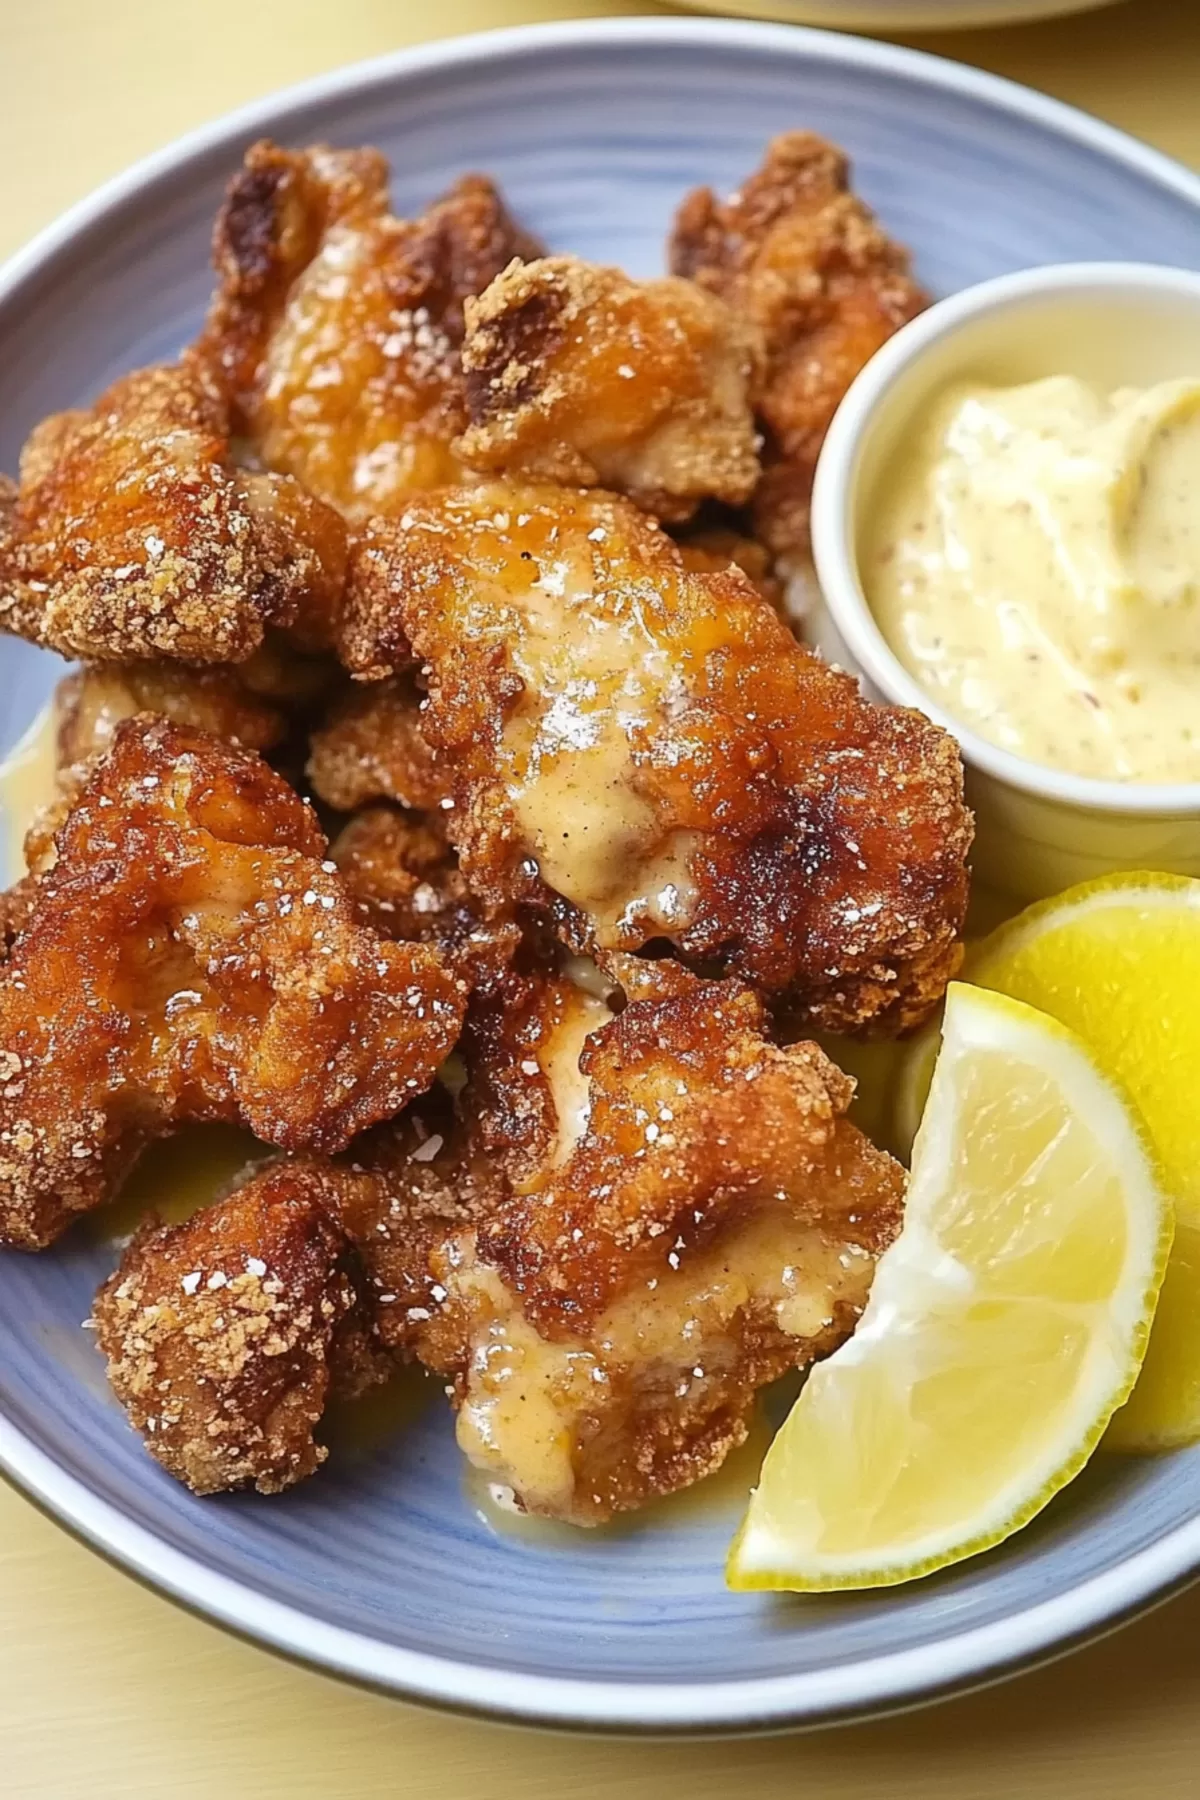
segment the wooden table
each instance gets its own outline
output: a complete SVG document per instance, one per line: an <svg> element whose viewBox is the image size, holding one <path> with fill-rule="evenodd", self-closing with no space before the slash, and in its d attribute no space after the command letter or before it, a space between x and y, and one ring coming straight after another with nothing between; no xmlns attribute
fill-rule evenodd
<svg viewBox="0 0 1200 1800"><path fill-rule="evenodd" d="M1200 1588L1077 1657L994 1690L902 1719L792 1739L705 1745L619 1743L513 1731L444 1717L385 1700L298 1669L189 1616L105 1565L0 1483L0 1792L9 1800L365 1800L401 1795L444 1800L651 1800L667 1786L693 1800L783 1800L784 1796L942 1800L1125 1800L1144 1793L1166 1800L1200 1793ZM431 36L554 17L646 12L651 6L569 0L311 0L100 0L9 0L0 23L0 255L106 176L192 125L265 91L335 65ZM1133 0L1110 11L1046 26L920 38L922 45L1025 81L1096 112L1200 167L1200 10L1189 0Z"/></svg>

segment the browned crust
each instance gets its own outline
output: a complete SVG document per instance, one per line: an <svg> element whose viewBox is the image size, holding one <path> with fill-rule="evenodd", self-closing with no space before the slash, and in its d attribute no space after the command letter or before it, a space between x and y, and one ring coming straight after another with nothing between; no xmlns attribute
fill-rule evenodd
<svg viewBox="0 0 1200 1800"><path fill-rule="evenodd" d="M80 767L111 747L116 728L125 718L152 712L188 729L204 731L227 742L261 753L278 746L289 728L282 710L249 693L233 669L192 668L163 661L91 664L65 677L55 692L55 709L58 722L57 759L61 771Z"/></svg>
<svg viewBox="0 0 1200 1800"><path fill-rule="evenodd" d="M401 677L340 694L312 737L307 772L317 797L338 811L353 812L380 800L418 811L436 811L449 796L451 784L420 730L420 693L411 677Z"/></svg>
<svg viewBox="0 0 1200 1800"><path fill-rule="evenodd" d="M778 612L783 608L783 584L775 575L772 555L767 547L734 525L704 522L703 516L697 525L678 534L675 539L684 568L697 573L723 573L732 566L741 570L753 584L763 598Z"/></svg>
<svg viewBox="0 0 1200 1800"><path fill-rule="evenodd" d="M7 491L0 534L0 628L69 655L95 660L169 658L198 663L244 661L261 645L268 625L289 627L311 642L327 642L344 579L345 533L336 516L282 477L244 474L232 465L226 409L193 366L138 370L114 383L88 411L59 415L39 425L23 452L20 489Z"/></svg>
<svg viewBox="0 0 1200 1800"><path fill-rule="evenodd" d="M587 1526L687 1485L714 1469L745 1436L756 1390L782 1373L827 1354L854 1328L875 1259L900 1226L904 1173L844 1120L851 1085L812 1044L777 1050L764 1036L762 1007L736 983L683 982L666 998L636 1000L588 1039L581 1059L592 1090L587 1125L565 1159L556 1146L561 1123L538 1060L572 1002L570 986L531 967L512 971L499 991L475 1007L466 1045L471 1078L461 1100L474 1159L452 1121L422 1145L424 1198L414 1211L375 1199L351 1226L371 1260L378 1237L387 1245L377 1268L403 1306L391 1319L391 1339L453 1381L459 1405L478 1401L481 1349L532 1331L544 1350L595 1362L600 1375L564 1391L557 1405L572 1472L571 1488L549 1503L509 1468L522 1503ZM820 1242L835 1272L828 1316L798 1334L775 1311L780 1266L747 1250L764 1218L776 1221L780 1254ZM654 1305L657 1288L683 1328L680 1342L619 1347L608 1337L615 1304ZM739 1270L714 1322L708 1295L723 1256ZM481 1167L505 1178L501 1193L464 1181L464 1171ZM517 1359L511 1380L541 1381ZM546 1380L564 1382L562 1361L546 1364Z"/></svg>
<svg viewBox="0 0 1200 1800"><path fill-rule="evenodd" d="M757 360L757 337L716 298L684 280L633 282L618 270L561 256L510 265L466 310L468 329L462 352L471 425L458 443L459 454L469 466L490 473L509 472L570 485L600 485L626 494L644 509L664 519L687 519L704 498L738 504L749 498L759 474L757 439L748 395Z"/></svg>
<svg viewBox="0 0 1200 1800"><path fill-rule="evenodd" d="M843 152L814 134L794 131L773 139L762 164L726 202L705 187L688 194L677 212L669 250L671 269L719 295L761 332L767 355L756 394L757 411L766 436L763 477L752 506L756 533L776 555L804 558L809 550L809 505L817 458L832 416L855 375L893 333L928 304L928 297L912 277L908 251L889 238L865 204L850 189L850 165Z"/></svg>
<svg viewBox="0 0 1200 1800"><path fill-rule="evenodd" d="M251 147L226 196L213 239L218 285L194 355L229 399L238 425L268 468L290 473L356 523L400 506L406 493L460 478L461 468L450 446L466 421L459 350L464 330L463 307L515 256L538 255L539 247L512 221L494 184L481 175L464 175L416 221L399 220L389 212L387 163L373 150L335 151L324 145L289 151L265 140Z"/></svg>
<svg viewBox="0 0 1200 1800"><path fill-rule="evenodd" d="M368 1284L359 1257L326 1208L329 1183L321 1168L282 1163L181 1225L143 1227L123 1255L121 1265L98 1294L92 1318L113 1390L154 1458L198 1495L251 1486L263 1493L278 1493L316 1471L328 1453L313 1435L331 1393L354 1394L385 1376L390 1366L378 1344L371 1321Z"/></svg>
<svg viewBox="0 0 1200 1800"><path fill-rule="evenodd" d="M691 574L671 541L627 503L608 495L507 483L412 501L403 522L378 526L350 584L342 647L350 666L371 677L385 676L414 645L429 669L423 731L454 775L456 807L446 817L472 887L486 906L521 904L542 908L576 949L636 951L661 938L700 973L738 975L806 1022L830 1030L904 1031L928 1015L960 961L972 821L963 799L961 762L955 741L916 712L869 704L854 682L799 644L738 571ZM509 797L500 748L506 722L531 696L517 663L537 650L524 622L528 595L567 558L598 609L634 608L681 685L634 747L632 784L652 810L657 834L695 833L688 869L697 897L678 928L642 912L603 926L547 888Z"/></svg>
<svg viewBox="0 0 1200 1800"><path fill-rule="evenodd" d="M77 1213L105 1200L146 1141L185 1120L240 1120L266 1141L288 1149L336 1150L426 1088L458 1035L466 988L431 947L385 942L366 926L325 854L326 846L310 808L257 757L144 715L121 724L56 834L54 864L40 877L24 927L0 976L0 1242L33 1249L52 1241Z"/></svg>

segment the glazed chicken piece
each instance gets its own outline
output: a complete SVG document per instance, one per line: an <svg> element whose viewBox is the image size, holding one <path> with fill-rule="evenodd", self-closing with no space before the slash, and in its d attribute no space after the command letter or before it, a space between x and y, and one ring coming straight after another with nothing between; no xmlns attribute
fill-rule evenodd
<svg viewBox="0 0 1200 1800"><path fill-rule="evenodd" d="M417 221L399 220L388 209L388 163L374 150L337 151L324 146L291 152L264 140L251 148L229 188L213 240L218 285L195 355L232 401L238 425L268 468L290 473L353 521L396 510L411 492L462 479L462 467L450 446L466 424L460 355L464 300L480 292L515 257L539 255L541 249L512 222L494 185L483 176L465 175Z"/></svg>
<svg viewBox="0 0 1200 1800"><path fill-rule="evenodd" d="M55 837L87 778L95 759L110 749L117 727L125 719L149 713L260 752L278 745L289 727L280 708L259 698L242 685L239 670L212 667L196 668L164 661L158 662L89 664L63 678L56 687L51 704L55 729L55 779L52 793L35 812L24 839L24 866L34 875L45 872L55 860ZM34 886L29 882L25 897L8 901L10 914L15 905L27 912Z"/></svg>
<svg viewBox="0 0 1200 1800"><path fill-rule="evenodd" d="M146 1142L186 1120L239 1122L280 1148L332 1152L424 1090L459 1034L466 986L431 947L386 942L364 925L331 862L312 810L257 757L202 735L141 715L118 726L110 752L97 763L55 837L53 864L38 879L25 923L0 976L0 1243L34 1249L54 1240L76 1215L109 1197Z"/></svg>
<svg viewBox="0 0 1200 1800"><path fill-rule="evenodd" d="M246 689L234 668L192 668L167 662L94 663L65 677L56 690L57 762L61 777L84 769L94 758L110 749L119 723L142 712L161 716L176 724L261 753L276 747L285 737L289 725L281 709Z"/></svg>
<svg viewBox="0 0 1200 1800"><path fill-rule="evenodd" d="M35 881L27 875L5 891L0 891L0 967L6 962L18 937L26 924L32 904L35 887Z"/></svg>
<svg viewBox="0 0 1200 1800"><path fill-rule="evenodd" d="M757 334L715 296L682 279L634 282L620 271L561 255L507 268L478 299L466 301L467 332L462 352L471 425L457 445L463 461L477 470L575 485L602 486L622 493L662 520L686 520L706 498L739 505L750 497L759 474L758 441L749 396L757 364Z"/></svg>
<svg viewBox="0 0 1200 1800"><path fill-rule="evenodd" d="M366 687L357 687L337 697L320 727L312 734L307 772L317 797L338 811L353 812L380 800L418 811L437 811L449 797L450 783L421 732L420 695L411 676L402 676Z"/></svg>
<svg viewBox="0 0 1200 1800"><path fill-rule="evenodd" d="M434 944L472 988L489 985L507 967L521 940L521 929L506 908L486 917L462 876L458 858L446 836L439 815L406 813L393 807L379 805L366 808L349 821L331 844L330 857L366 922L382 936Z"/></svg>
<svg viewBox="0 0 1200 1800"><path fill-rule="evenodd" d="M702 516L695 525L673 534L684 568L697 573L722 573L734 566L742 571L771 606L778 611L783 606L783 585L775 575L772 559L766 547L732 525L707 523Z"/></svg>
<svg viewBox="0 0 1200 1800"><path fill-rule="evenodd" d="M349 1293L368 1302L375 1343L393 1357L417 1357L452 1384L463 1451L526 1510L588 1526L701 1479L744 1439L759 1387L830 1352L851 1331L866 1298L876 1258L899 1229L903 1173L843 1118L852 1085L810 1044L779 1050L764 1038L762 1006L738 982L700 983L678 969L639 963L630 1002L617 1017L603 999L537 967L511 971L476 1003L466 1045L470 1076L457 1101L438 1087L390 1126L365 1134L343 1160L294 1175L317 1206L306 1227L317 1248L294 1278L262 1193L286 1173L260 1174L197 1221L145 1234L132 1245L96 1310L117 1393L159 1460L202 1492L263 1476L280 1486L281 1455L263 1445L262 1412L239 1401L236 1380L244 1367L256 1395L254 1353L225 1362L230 1317L223 1280L241 1279L251 1310L270 1292L280 1319L307 1318L315 1271L353 1272ZM286 1473L293 1479L316 1466L309 1433L327 1390L304 1387ZM354 1328L352 1370L362 1369L363 1311L347 1303Z"/></svg>
<svg viewBox="0 0 1200 1800"><path fill-rule="evenodd" d="M114 383L89 410L56 414L37 427L22 453L20 488L8 483L0 494L0 628L71 656L100 661L168 658L193 663L245 662L262 644L269 627L285 628L307 649L327 645L345 574L345 529L339 517L286 476L246 472L232 461L227 410L195 368L165 366L140 370Z"/></svg>
<svg viewBox="0 0 1200 1800"><path fill-rule="evenodd" d="M320 1166L284 1163L272 1166L225 1199L179 1225L142 1227L97 1298L92 1319L112 1387L148 1448L163 1467L199 1495L250 1486L265 1494L279 1492L312 1473L328 1456L313 1434L330 1396L352 1396L386 1375L392 1365L379 1346L371 1321L370 1292L360 1258L327 1208L329 1180Z"/></svg>
<svg viewBox="0 0 1200 1800"><path fill-rule="evenodd" d="M833 414L855 376L879 347L929 302L911 275L909 253L887 236L870 210L850 189L850 166L844 153L814 134L796 131L774 139L760 168L724 203L705 187L688 194L678 211L670 246L670 267L720 297L761 332L766 354L755 402L765 437L762 480L752 502L756 532L775 554L803 564L809 550L809 511L815 463Z"/></svg>
<svg viewBox="0 0 1200 1800"><path fill-rule="evenodd" d="M961 762L953 739L915 712L866 703L854 682L799 645L741 572L689 573L671 539L627 502L601 493L504 483L414 500L402 520L378 526L357 551L344 620L343 656L362 679L384 679L416 651L430 672L423 730L453 775L455 808L445 815L471 887L484 907L520 903L543 909L574 949L601 955L665 944L701 972L741 975L780 1008L831 1031L909 1029L929 1013L959 962L971 821L963 803Z"/></svg>
<svg viewBox="0 0 1200 1800"><path fill-rule="evenodd" d="M876 1258L899 1228L903 1172L843 1118L853 1085L811 1044L780 1051L764 1037L762 1005L738 982L700 983L675 974L674 993L631 1001L616 1018L603 1000L558 977L514 972L476 1011L469 1037L468 1147L449 1126L406 1142L408 1186L385 1171L374 1207L361 1186L342 1216L361 1245L377 1290L391 1297L380 1317L380 1334L454 1383L459 1443L469 1458L530 1512L590 1526L710 1474L745 1437L759 1387L828 1353L849 1334L866 1299ZM487 1189L502 1168L508 1191L502 1200Z"/></svg>

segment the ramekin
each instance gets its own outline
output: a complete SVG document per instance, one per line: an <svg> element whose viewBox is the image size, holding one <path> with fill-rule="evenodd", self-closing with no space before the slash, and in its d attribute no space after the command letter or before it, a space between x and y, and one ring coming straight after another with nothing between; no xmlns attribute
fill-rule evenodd
<svg viewBox="0 0 1200 1800"><path fill-rule="evenodd" d="M1085 879L1119 869L1144 868L1200 876L1200 783L1138 784L1089 778L1031 761L995 746L945 710L896 657L870 611L859 576L859 538L876 486L933 397L950 381L964 378L1005 385L1065 372L1110 388L1200 373L1200 273L1128 262L1055 265L999 277L942 300L905 327L874 356L849 389L829 430L816 472L812 512L813 552L819 590L811 632L824 652L857 674L873 696L918 709L950 732L961 745L969 800L977 816L975 871L986 884L1021 899L1038 898Z"/></svg>

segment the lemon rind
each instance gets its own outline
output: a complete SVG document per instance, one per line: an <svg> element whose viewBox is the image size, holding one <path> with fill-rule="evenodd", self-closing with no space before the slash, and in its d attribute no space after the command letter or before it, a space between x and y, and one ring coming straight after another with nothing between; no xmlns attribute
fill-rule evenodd
<svg viewBox="0 0 1200 1800"><path fill-rule="evenodd" d="M1028 1524L1080 1472L1095 1451L1111 1419L1132 1392L1146 1352L1157 1296L1163 1282L1174 1233L1174 1212L1155 1147L1136 1105L1118 1081L1099 1069L1079 1036L1050 1016L996 991L954 982L946 995L956 1044L985 1041L961 1029L992 1017L1026 1030L1033 1026L1040 1041L1052 1040L1071 1054L1076 1075L1111 1098L1100 1140L1111 1129L1135 1145L1147 1177L1146 1196L1157 1201L1157 1230L1147 1234L1145 1279L1128 1285L1138 1305L1130 1307L1126 1355L1120 1376L1087 1415L1091 1422L1066 1456L1014 1507L975 1533L920 1556L841 1567L781 1556L776 1567L769 1566L770 1551L756 1552L753 1567L743 1561L753 1527L754 1498L730 1548L726 1566L726 1583L736 1591L824 1592L892 1587L919 1579L994 1548ZM1083 886L1092 894L1109 892L1118 884L1108 877ZM1195 890L1200 905L1200 883L1172 877ZM925 1121L913 1150L916 1164ZM1128 890L1137 878L1116 878ZM1116 1146L1118 1163L1127 1160Z"/></svg>

